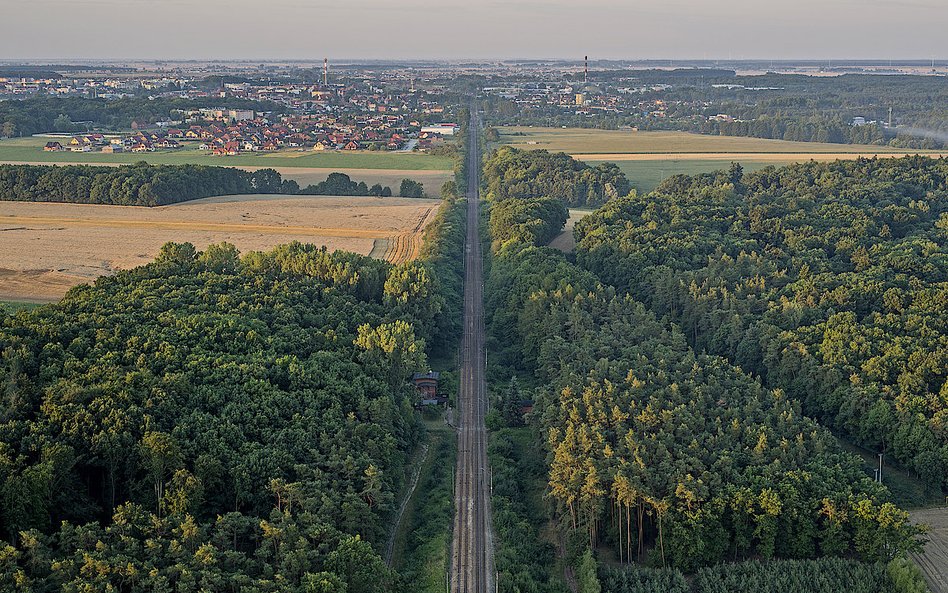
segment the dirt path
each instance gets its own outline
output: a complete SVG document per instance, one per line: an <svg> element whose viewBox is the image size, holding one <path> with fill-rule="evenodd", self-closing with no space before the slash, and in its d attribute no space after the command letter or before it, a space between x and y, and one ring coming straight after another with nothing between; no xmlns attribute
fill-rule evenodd
<svg viewBox="0 0 948 593"><path fill-rule="evenodd" d="M400 529L403 516L415 492L428 452L428 447L426 443L421 449L420 454L415 457L416 464L414 468L409 489L405 494L401 503L393 525L391 533L386 545L385 556L386 565L391 566L395 542Z"/></svg>
<svg viewBox="0 0 948 593"><path fill-rule="evenodd" d="M926 535L928 540L922 553L912 555L913 560L922 568L932 593L948 593L948 508L939 508L923 509L910 512L912 522L928 524L932 530Z"/></svg>

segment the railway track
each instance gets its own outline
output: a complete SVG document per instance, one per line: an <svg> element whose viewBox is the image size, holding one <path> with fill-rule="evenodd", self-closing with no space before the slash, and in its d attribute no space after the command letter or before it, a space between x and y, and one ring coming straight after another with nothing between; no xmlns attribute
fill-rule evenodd
<svg viewBox="0 0 948 593"><path fill-rule="evenodd" d="M480 159L477 140L479 125L476 113L472 110L470 125L468 159L468 208L465 253L464 302L464 320L461 355L461 380L458 401L460 416L458 427L458 458L455 482L455 515L452 551L452 564L449 576L451 593L486 593L494 591L493 549L489 491L490 477L487 455L485 418L487 403L485 377L485 335L483 313L483 265L478 227L479 217L479 181Z"/></svg>

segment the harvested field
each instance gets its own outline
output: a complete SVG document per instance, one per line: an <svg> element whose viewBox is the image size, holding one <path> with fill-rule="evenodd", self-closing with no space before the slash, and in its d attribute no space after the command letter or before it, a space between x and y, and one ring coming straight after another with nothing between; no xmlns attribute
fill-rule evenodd
<svg viewBox="0 0 948 593"><path fill-rule="evenodd" d="M295 240L369 255L380 241L387 245L399 244L397 251L386 247L383 255L392 261L406 261L418 256L423 229L436 214L439 201L395 198L279 196L222 196L156 208L70 204L0 202L0 300L50 301L59 299L70 287L116 271L149 263L166 241L191 242L199 249L223 241L235 244L242 252L265 249Z"/></svg>
<svg viewBox="0 0 948 593"><path fill-rule="evenodd" d="M419 256L423 242L423 230L433 220L437 213L437 208L430 208L426 214L419 218L416 225L410 230L385 240L386 248L383 258L387 261L397 264L413 260ZM377 251L373 247L373 252Z"/></svg>
<svg viewBox="0 0 948 593"><path fill-rule="evenodd" d="M915 154L937 157L948 156L946 152L915 151L878 146L798 142L753 138L701 135L682 132L635 132L628 130L614 130L501 127L501 143L528 150L537 149L566 152L575 158L594 165L604 162L615 162L639 192L650 192L665 178L679 174L699 174L727 168L731 162L740 162L747 173L769 166L783 166L798 162L843 160L864 157L898 157Z"/></svg>
<svg viewBox="0 0 948 593"><path fill-rule="evenodd" d="M912 555L913 559L923 570L932 593L948 593L948 508L939 508L923 509L910 512L913 522L927 524L931 530L926 536L929 541L925 545L923 553Z"/></svg>

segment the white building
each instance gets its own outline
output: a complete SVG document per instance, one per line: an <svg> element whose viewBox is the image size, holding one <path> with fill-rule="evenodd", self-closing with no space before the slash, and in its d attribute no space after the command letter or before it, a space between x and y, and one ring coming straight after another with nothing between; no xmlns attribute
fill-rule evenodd
<svg viewBox="0 0 948 593"><path fill-rule="evenodd" d="M458 128L458 124L448 123L441 123L432 125L421 127L421 133L438 134L444 136L453 136Z"/></svg>

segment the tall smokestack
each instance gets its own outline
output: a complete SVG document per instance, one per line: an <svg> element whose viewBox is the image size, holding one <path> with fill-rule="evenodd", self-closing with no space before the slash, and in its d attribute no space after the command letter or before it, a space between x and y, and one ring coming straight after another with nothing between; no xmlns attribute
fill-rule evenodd
<svg viewBox="0 0 948 593"><path fill-rule="evenodd" d="M588 84L588 55L584 57L584 84Z"/></svg>
<svg viewBox="0 0 948 593"><path fill-rule="evenodd" d="M328 87L328 71L329 67L328 62L328 58L324 58L324 68L323 77L324 87Z"/></svg>

